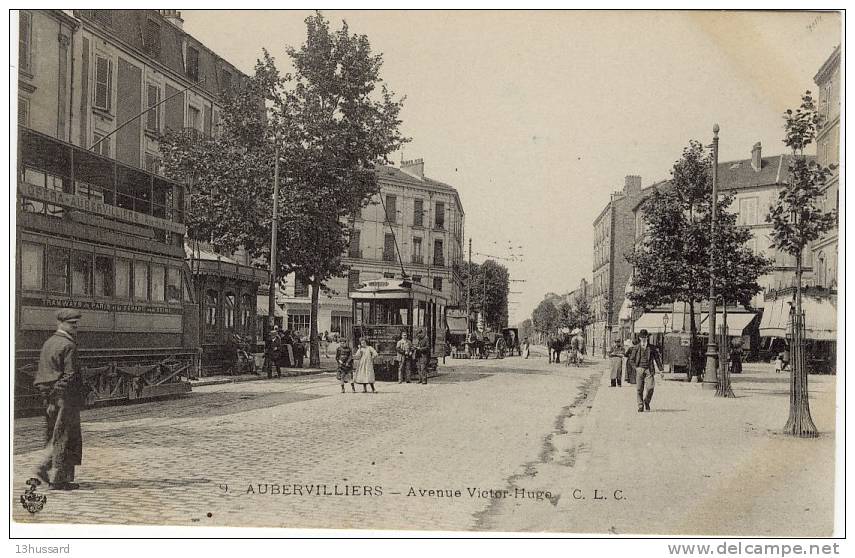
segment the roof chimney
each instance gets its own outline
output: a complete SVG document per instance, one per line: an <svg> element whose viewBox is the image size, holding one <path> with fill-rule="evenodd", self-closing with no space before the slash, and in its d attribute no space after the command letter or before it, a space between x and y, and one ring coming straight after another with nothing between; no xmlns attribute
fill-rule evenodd
<svg viewBox="0 0 855 558"><path fill-rule="evenodd" d="M402 161L400 167L402 171L409 175L419 179L424 179L424 162L422 158Z"/></svg>
<svg viewBox="0 0 855 558"><path fill-rule="evenodd" d="M641 188L641 176L637 175L626 175L625 178L624 194L628 196L636 193L640 192Z"/></svg>
<svg viewBox="0 0 855 558"><path fill-rule="evenodd" d="M761 148L761 142L758 142L753 145L752 150L751 165L755 172L760 172L762 167Z"/></svg>
<svg viewBox="0 0 855 558"><path fill-rule="evenodd" d="M183 30L183 25L184 21L181 16L181 12L177 10L167 9L158 10L163 17L169 22L179 28Z"/></svg>

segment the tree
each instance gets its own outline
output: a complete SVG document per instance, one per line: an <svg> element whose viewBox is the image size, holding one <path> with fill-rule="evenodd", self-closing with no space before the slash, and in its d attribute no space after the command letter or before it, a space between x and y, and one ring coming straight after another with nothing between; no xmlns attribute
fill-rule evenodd
<svg viewBox="0 0 855 558"><path fill-rule="evenodd" d="M788 108L785 114L785 137L783 141L792 151L787 188L781 190L775 204L770 209L765 221L772 224L771 236L774 247L794 257L796 262L796 276L795 303L791 319L793 331L792 360L790 383L790 407L788 419L784 428L785 433L799 437L814 437L818 436L809 408L807 372L804 356L802 298L802 259L805 248L833 227L838 219L835 211L824 212L820 206L821 188L831 174L831 170L804 155L804 149L814 141L822 123L822 117L817 111L812 95L808 90L802 97L801 105L795 112Z"/></svg>
<svg viewBox="0 0 855 558"><path fill-rule="evenodd" d="M541 336L548 335L554 332L558 327L560 315L558 310L551 300L543 299L532 313L532 323L534 328Z"/></svg>
<svg viewBox="0 0 855 558"><path fill-rule="evenodd" d="M712 201L711 158L699 141L691 141L672 169L672 178L667 188L655 191L642 205L646 233L640 244L627 258L634 267L633 290L627 295L635 306L647 310L677 301L688 303L690 311L690 331L693 347L696 343L695 303L707 298L710 278L710 225ZM733 200L733 195L724 195L717 200L717 251L713 267L718 293L728 293L728 300L748 306L752 297L762 289L756 280L769 269L769 260L753 253L744 246L751 236L750 230L736 225L736 216L727 211Z"/></svg>
<svg viewBox="0 0 855 558"><path fill-rule="evenodd" d="M485 321L485 327L497 331L506 326L508 322L509 273L506 267L492 260L487 260L481 264L465 262L461 269L464 282L470 282L471 308L481 313Z"/></svg>
<svg viewBox="0 0 855 558"><path fill-rule="evenodd" d="M576 327L575 320L574 322L573 308L571 304L565 301L563 301L558 307L559 318L558 322L560 327L572 328Z"/></svg>
<svg viewBox="0 0 855 558"><path fill-rule="evenodd" d="M293 204L295 215L285 222L284 245L279 246L283 271L304 278L312 287L312 307L310 327L311 347L310 364L319 365L317 315L319 294L330 278L342 275L345 270L342 259L348 240L348 228L342 223L358 208L367 204L379 190L374 168L377 163L389 163L387 156L408 141L399 131L402 100L396 100L381 79L382 54L373 54L367 35L351 34L345 21L337 31L332 30L328 21L319 12L306 19L307 37L301 48L288 47L287 52L295 71L285 76L281 102L273 106L272 119L286 166L284 174L291 183L285 194L286 203Z"/></svg>
<svg viewBox="0 0 855 558"><path fill-rule="evenodd" d="M586 335L587 337L586 327L592 323L593 323L593 313L589 299L581 292L575 297L573 308L573 318L574 326L582 330L583 340L587 342Z"/></svg>
<svg viewBox="0 0 855 558"><path fill-rule="evenodd" d="M535 332L532 320L527 318L519 324L519 337L522 339L528 339L532 340L534 332Z"/></svg>

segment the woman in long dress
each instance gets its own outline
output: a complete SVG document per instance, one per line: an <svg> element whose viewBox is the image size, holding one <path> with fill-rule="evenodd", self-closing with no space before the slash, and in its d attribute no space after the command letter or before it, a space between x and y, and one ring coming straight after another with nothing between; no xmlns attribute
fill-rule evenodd
<svg viewBox="0 0 855 558"><path fill-rule="evenodd" d="M360 347L354 355L354 360L358 359L358 363L354 380L354 382L362 385L364 393L367 393L367 386L370 385L372 393L376 393L374 385L375 379L374 364L374 360L378 355L377 351L372 347L367 344L367 338L360 338Z"/></svg>
<svg viewBox="0 0 855 558"><path fill-rule="evenodd" d="M623 365L624 352L619 339L615 339L610 354L610 362L611 366L610 375L610 387L621 387L621 376Z"/></svg>

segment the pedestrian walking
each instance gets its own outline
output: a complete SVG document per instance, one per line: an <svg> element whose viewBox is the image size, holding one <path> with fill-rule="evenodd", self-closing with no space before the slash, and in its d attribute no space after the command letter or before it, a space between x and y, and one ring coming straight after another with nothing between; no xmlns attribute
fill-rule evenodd
<svg viewBox="0 0 855 558"><path fill-rule="evenodd" d="M408 335L406 331L402 331L400 340L396 343L396 361L398 364L398 383L411 383L411 371L413 360L413 343L408 339Z"/></svg>
<svg viewBox="0 0 855 558"><path fill-rule="evenodd" d="M731 374L742 374L742 359L743 351L741 342L739 340L735 340L731 348L729 356L730 363L730 370Z"/></svg>
<svg viewBox="0 0 855 558"><path fill-rule="evenodd" d="M420 384L427 384L428 368L430 357L430 343L425 333L424 329L418 329L417 336L414 345L414 351L418 372Z"/></svg>
<svg viewBox="0 0 855 558"><path fill-rule="evenodd" d="M636 370L634 364L634 355L636 348L640 345L637 336L630 341L628 339L624 346L625 350L624 354L626 358L626 364L625 381L629 384L636 384Z"/></svg>
<svg viewBox="0 0 855 558"><path fill-rule="evenodd" d="M530 344L528 340L528 338L524 338L522 345L522 355L524 359L528 359L530 354Z"/></svg>
<svg viewBox="0 0 855 558"><path fill-rule="evenodd" d="M345 393L345 384L350 383L353 392L355 392L355 385L353 377L353 353L351 348L347 339L345 338L340 343L336 350L335 358L338 365L337 374L337 379L340 383L342 393Z"/></svg>
<svg viewBox="0 0 855 558"><path fill-rule="evenodd" d="M80 412L85 403L86 389L78 363L77 333L79 320L82 316L79 310L64 308L56 313L57 329L42 347L34 383L46 402L46 446L35 472L35 476L53 490L74 490L80 487L75 481L75 466L82 464L82 435L80 421Z"/></svg>
<svg viewBox="0 0 855 558"><path fill-rule="evenodd" d="M271 331L265 343L265 368L268 379L272 378L273 367L275 367L277 377L281 377L282 340L278 326L276 326Z"/></svg>
<svg viewBox="0 0 855 558"><path fill-rule="evenodd" d="M775 373L781 373L783 369L784 365L782 354L783 353L779 353L775 358L774 360L775 366Z"/></svg>
<svg viewBox="0 0 855 558"><path fill-rule="evenodd" d="M788 371L790 368L790 352L789 347L785 347L784 351L781 352L782 367L782 371Z"/></svg>
<svg viewBox="0 0 855 558"><path fill-rule="evenodd" d="M356 372L354 379L355 383L361 384L363 388L363 392L367 394L367 386L371 386L371 392L376 393L374 385L375 379L374 360L378 355L377 351L372 347L367 344L367 338L360 338L360 346L354 356L354 360L358 360Z"/></svg>
<svg viewBox="0 0 855 558"><path fill-rule="evenodd" d="M323 351L324 358L329 358L328 350L330 342L329 331L324 331L321 337L320 342L321 347Z"/></svg>
<svg viewBox="0 0 855 558"><path fill-rule="evenodd" d="M662 369L662 362L658 350L653 346L649 344L649 334L646 329L642 329L639 333L639 346L634 350L633 363L637 373L637 383L636 390L637 394L638 412L650 411L650 405L653 395L655 387L655 372Z"/></svg>
<svg viewBox="0 0 855 558"><path fill-rule="evenodd" d="M620 340L615 339L610 354L610 363L611 367L610 380L610 387L621 387L621 378L623 367L624 352Z"/></svg>

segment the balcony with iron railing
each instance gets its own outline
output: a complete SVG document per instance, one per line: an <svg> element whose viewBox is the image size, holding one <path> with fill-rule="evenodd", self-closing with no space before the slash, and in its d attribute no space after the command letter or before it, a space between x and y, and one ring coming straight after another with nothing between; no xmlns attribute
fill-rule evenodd
<svg viewBox="0 0 855 558"><path fill-rule="evenodd" d="M445 265L445 259L443 255L439 254L434 256L433 261L433 266L440 267L444 267Z"/></svg>
<svg viewBox="0 0 855 558"><path fill-rule="evenodd" d="M416 264L424 264L424 259L423 255L412 255L411 259L411 263Z"/></svg>

